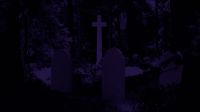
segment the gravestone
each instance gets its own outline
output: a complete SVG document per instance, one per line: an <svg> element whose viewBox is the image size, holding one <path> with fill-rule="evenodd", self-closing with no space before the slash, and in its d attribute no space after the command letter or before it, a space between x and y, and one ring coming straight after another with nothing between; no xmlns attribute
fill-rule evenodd
<svg viewBox="0 0 200 112"><path fill-rule="evenodd" d="M116 48L110 48L106 53L103 59L102 78L102 95L103 99L115 105L117 105L124 101L125 93L125 60L123 54Z"/></svg>
<svg viewBox="0 0 200 112"><path fill-rule="evenodd" d="M102 57L102 28L107 26L106 22L103 22L102 19L101 15L97 15L97 21L92 23L92 26L97 28L97 40L96 55L96 63L97 65L100 61Z"/></svg>
<svg viewBox="0 0 200 112"><path fill-rule="evenodd" d="M72 88L72 82L71 65L71 58L69 52L64 50L56 50L54 53L52 61L52 69L51 73L52 71L51 81L52 89L60 92L71 92Z"/></svg>
<svg viewBox="0 0 200 112"><path fill-rule="evenodd" d="M183 65L177 65L173 63L171 63L165 70L161 71L159 79L159 85L165 87L171 85L179 85L181 81L183 68Z"/></svg>
<svg viewBox="0 0 200 112"><path fill-rule="evenodd" d="M165 52L161 57L160 60L160 64L162 64L163 62L163 64L167 62L169 64L163 68L162 66L161 72L159 78L159 86L166 87L166 86L175 85L179 85L181 81L183 68L183 65L181 64L176 63L178 60L179 62L184 59L183 58L181 53L177 51L176 53L173 53L169 51Z"/></svg>

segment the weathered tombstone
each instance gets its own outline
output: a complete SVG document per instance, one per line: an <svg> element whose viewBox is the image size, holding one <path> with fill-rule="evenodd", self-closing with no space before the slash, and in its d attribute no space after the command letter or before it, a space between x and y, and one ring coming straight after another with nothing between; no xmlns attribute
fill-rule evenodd
<svg viewBox="0 0 200 112"><path fill-rule="evenodd" d="M171 85L179 85L181 81L182 76L183 66L182 64L178 64L175 62L179 61L179 63L182 59L182 54L179 52L173 53L169 51L168 51L162 55L160 59L160 64L168 62L167 66L162 69L161 68L161 72L159 78L159 86L161 86L165 87Z"/></svg>
<svg viewBox="0 0 200 112"><path fill-rule="evenodd" d="M52 71L51 81L52 89L60 92L71 92L72 88L72 82L71 65L71 60L69 52L64 50L56 50L54 53L52 61L52 69L51 73Z"/></svg>
<svg viewBox="0 0 200 112"><path fill-rule="evenodd" d="M106 53L103 59L102 78L102 95L103 99L115 105L117 105L124 101L125 95L125 60L123 54L116 48L110 48Z"/></svg>
<svg viewBox="0 0 200 112"><path fill-rule="evenodd" d="M183 65L176 65L172 63L172 64L160 73L159 81L159 85L165 87L169 85L176 85L180 84L182 76Z"/></svg>

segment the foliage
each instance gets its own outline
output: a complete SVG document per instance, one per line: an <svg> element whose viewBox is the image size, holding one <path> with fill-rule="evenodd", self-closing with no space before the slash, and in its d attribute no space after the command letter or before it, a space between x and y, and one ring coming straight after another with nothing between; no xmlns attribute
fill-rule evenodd
<svg viewBox="0 0 200 112"><path fill-rule="evenodd" d="M73 72L75 73L73 74L77 74L81 77L83 85L84 84L90 84L90 85L94 84L95 81L99 81L99 74L98 76L97 72L101 71L99 67L100 66L98 66L94 64L83 64Z"/></svg>
<svg viewBox="0 0 200 112"><path fill-rule="evenodd" d="M63 9L64 11L67 6L67 4L66 0L49 0L51 1L44 0L32 0L27 2L26 0L21 0L20 3L20 10L19 17L20 27L21 45L22 43L21 49L23 54L24 62L25 66L29 66L30 63L37 63L37 67L40 69L46 67L50 67L51 65L51 59L53 52L53 50L59 49L63 49L70 50L70 45L72 42L72 38L69 31L68 27L66 26L62 16L63 14ZM27 68L29 67L24 67Z"/></svg>

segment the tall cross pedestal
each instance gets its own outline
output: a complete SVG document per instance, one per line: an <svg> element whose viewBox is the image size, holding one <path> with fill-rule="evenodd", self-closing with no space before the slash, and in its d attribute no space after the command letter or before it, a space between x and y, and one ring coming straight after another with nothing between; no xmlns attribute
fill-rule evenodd
<svg viewBox="0 0 200 112"><path fill-rule="evenodd" d="M97 15L97 21L92 23L92 26L97 28L97 46L96 51L97 49L96 54L96 63L97 65L100 61L102 57L102 28L107 26L106 22L103 22L102 19L101 15Z"/></svg>

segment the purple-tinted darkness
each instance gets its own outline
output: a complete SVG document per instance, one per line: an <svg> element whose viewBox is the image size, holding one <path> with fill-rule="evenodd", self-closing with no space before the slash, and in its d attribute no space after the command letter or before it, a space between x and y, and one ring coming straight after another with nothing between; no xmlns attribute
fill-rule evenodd
<svg viewBox="0 0 200 112"><path fill-rule="evenodd" d="M192 100L196 100L198 84L198 80L200 57L199 51L200 41L199 37L200 33L199 29L200 11L199 4L194 0L177 2L173 0L92 0L28 0L11 1L0 0L0 33L2 38L2 42L8 44L1 48L7 48L11 45L15 45L18 47L12 47L14 52L9 47L9 53L4 57L9 57L5 65L8 64L8 70L3 74L16 70L16 73L23 74L24 82L23 89L19 89L19 96L14 104L26 110L41 111L41 109L59 111L85 111L89 112L106 111L116 111L112 108L106 102L102 101L101 86L103 72L101 71L104 66L100 58L105 56L105 53L113 47L118 48L122 53L125 63L125 67L123 72L125 76L125 86L119 85L123 90L127 101L116 109L121 109L126 106L127 102L137 111L171 111L176 111L176 105L179 99L189 100L181 107L191 111L195 106ZM72 80L73 84L68 86L72 86L72 93L61 93L50 89L52 85L49 81L51 78L52 61L53 51L63 49L69 53L72 61ZM101 15L103 21L108 25L100 31L90 25L96 19L97 15ZM66 85L60 85L60 87L65 89ZM112 83L115 77L110 77ZM15 78L10 78L9 83ZM112 85L117 88L116 83ZM95 60L99 60L98 65ZM17 101L22 101L22 105ZM98 42L98 37L101 38Z"/></svg>

